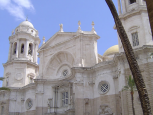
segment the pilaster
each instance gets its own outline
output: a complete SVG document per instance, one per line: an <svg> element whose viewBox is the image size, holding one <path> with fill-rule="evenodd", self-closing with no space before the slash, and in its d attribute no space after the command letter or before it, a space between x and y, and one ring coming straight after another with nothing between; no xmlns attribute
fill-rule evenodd
<svg viewBox="0 0 153 115"><path fill-rule="evenodd" d="M118 0L118 11L119 15L122 14L121 11L121 7L120 0Z"/></svg>
<svg viewBox="0 0 153 115"><path fill-rule="evenodd" d="M17 43L16 54L16 58L18 58L19 52L20 51L19 48L20 44L18 43L20 43L18 38Z"/></svg>
<svg viewBox="0 0 153 115"><path fill-rule="evenodd" d="M8 61L12 60L11 59L12 50L10 49L14 49L12 47L12 42L10 42L9 51L8 57Z"/></svg>
<svg viewBox="0 0 153 115"><path fill-rule="evenodd" d="M29 41L27 39L26 43L25 52L25 56L27 59L28 55L28 51L29 45Z"/></svg>

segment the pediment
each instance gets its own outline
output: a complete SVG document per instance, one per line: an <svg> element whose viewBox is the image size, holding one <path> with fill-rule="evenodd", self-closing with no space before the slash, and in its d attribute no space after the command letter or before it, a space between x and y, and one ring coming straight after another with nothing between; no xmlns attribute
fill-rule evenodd
<svg viewBox="0 0 153 115"><path fill-rule="evenodd" d="M50 39L39 48L38 52L44 49L46 49L50 47L53 47L57 45L61 44L70 40L74 38L77 34L74 32L75 33L71 32L57 32L57 33L53 35Z"/></svg>

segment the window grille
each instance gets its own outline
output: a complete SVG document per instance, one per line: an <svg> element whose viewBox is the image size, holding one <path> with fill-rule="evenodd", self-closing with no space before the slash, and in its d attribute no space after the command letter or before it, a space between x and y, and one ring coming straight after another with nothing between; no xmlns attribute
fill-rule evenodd
<svg viewBox="0 0 153 115"><path fill-rule="evenodd" d="M63 73L64 78L66 75L67 77L68 71L68 70L64 70Z"/></svg>
<svg viewBox="0 0 153 115"><path fill-rule="evenodd" d="M64 106L68 105L68 92L63 92L62 95L62 106Z"/></svg>
<svg viewBox="0 0 153 115"><path fill-rule="evenodd" d="M33 104L33 103L31 99L27 99L26 104L26 109L28 110L32 108Z"/></svg>
<svg viewBox="0 0 153 115"><path fill-rule="evenodd" d="M132 33L132 37L133 47L136 46L140 45L139 44L138 33L136 32L137 33Z"/></svg>
<svg viewBox="0 0 153 115"><path fill-rule="evenodd" d="M104 83L105 84L102 84L100 88L102 88L100 90L104 93L106 93L108 90L108 86L109 88L108 84Z"/></svg>

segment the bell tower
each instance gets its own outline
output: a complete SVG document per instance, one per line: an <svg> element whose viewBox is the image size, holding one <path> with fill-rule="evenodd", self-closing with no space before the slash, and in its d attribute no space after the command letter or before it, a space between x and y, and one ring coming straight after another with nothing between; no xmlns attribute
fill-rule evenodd
<svg viewBox="0 0 153 115"><path fill-rule="evenodd" d="M146 5L146 2L143 0L118 0L118 10L119 16L121 20L127 34L130 42L133 48L133 49L141 47L144 45L153 45L152 37L151 32L149 21ZM119 51L122 52L123 52L123 48L120 39L118 39L119 43Z"/></svg>
<svg viewBox="0 0 153 115"><path fill-rule="evenodd" d="M21 87L33 82L33 79L37 76L38 72L37 55L38 46L40 42L39 35L38 37L38 32L31 23L27 20L20 23L18 27L16 27L15 32L13 29L12 34L9 38L10 45L8 57L8 61L4 64L3 63L4 69L4 75L5 79L3 83L3 86L14 87Z"/></svg>

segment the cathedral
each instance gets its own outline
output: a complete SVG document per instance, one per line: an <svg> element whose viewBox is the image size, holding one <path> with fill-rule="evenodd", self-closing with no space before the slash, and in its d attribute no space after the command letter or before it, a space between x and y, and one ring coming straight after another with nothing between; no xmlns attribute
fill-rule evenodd
<svg viewBox="0 0 153 115"><path fill-rule="evenodd" d="M103 55L98 54L97 47L97 40L100 39L94 28L94 22L92 22L92 31L83 31L80 26L82 22L78 21L78 30L75 32L64 32L62 23L60 26L60 30L56 33L46 42L44 37L42 46L38 48L40 41L37 30L34 27L32 23L27 20L20 23L15 29L9 37L9 42L10 46L8 56L8 61L3 65L4 69L4 76L3 87L8 87L11 91L0 91L0 114L3 115L133 115L130 91L122 89L127 85L127 78L131 73L124 51L122 44L118 35L118 44L107 49ZM136 59L139 65L143 78L145 82L149 97L152 111L153 113L153 41L148 16L145 0L118 0L118 9L119 17L122 22L134 51ZM143 115L141 106L137 91L134 91L134 106L136 115ZM39 56L39 65L37 62ZM117 29L114 24L114 29Z"/></svg>

